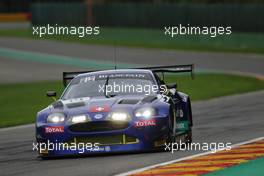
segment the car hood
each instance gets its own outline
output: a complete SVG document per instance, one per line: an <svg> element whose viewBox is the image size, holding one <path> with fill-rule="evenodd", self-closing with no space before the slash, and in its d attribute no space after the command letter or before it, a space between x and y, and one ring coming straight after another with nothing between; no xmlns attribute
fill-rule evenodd
<svg viewBox="0 0 264 176"><path fill-rule="evenodd" d="M127 110L130 109L132 110L137 108L145 104L146 103L154 103L154 102L157 98L157 96L152 96L154 95L148 96L136 95L130 96L132 95L124 95L126 96L121 95L123 96L118 96L109 98L103 97L88 97L80 98L65 100L59 100L53 103L50 107L51 113L54 112L62 112L68 115L82 114L91 113L107 113L115 109L123 109Z"/></svg>

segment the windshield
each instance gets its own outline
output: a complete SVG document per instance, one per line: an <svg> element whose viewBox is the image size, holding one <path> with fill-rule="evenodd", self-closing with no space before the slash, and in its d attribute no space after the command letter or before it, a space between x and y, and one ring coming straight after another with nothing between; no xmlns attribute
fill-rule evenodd
<svg viewBox="0 0 264 176"><path fill-rule="evenodd" d="M102 96L111 97L119 95L135 95L133 94L146 95L154 94L158 91L153 89L153 80L149 74L132 74L128 73L124 74L116 74L92 75L80 77L73 79L64 94L62 99L67 99L87 97L93 97Z"/></svg>

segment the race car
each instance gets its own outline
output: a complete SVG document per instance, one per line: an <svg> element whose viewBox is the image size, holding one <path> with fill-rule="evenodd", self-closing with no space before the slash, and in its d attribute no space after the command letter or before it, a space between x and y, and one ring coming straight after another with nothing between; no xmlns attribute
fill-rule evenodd
<svg viewBox="0 0 264 176"><path fill-rule="evenodd" d="M66 87L59 99L54 102L46 108L37 113L36 122L36 141L38 145L39 156L43 158L88 154L93 153L130 152L148 151L158 149L163 149L166 143L179 142L189 143L192 142L192 128L193 124L192 117L191 101L189 96L177 90L177 83L167 84L164 81L164 73L170 73L190 72L193 76L193 65L175 65L171 66L152 67L129 69L120 69L99 71L67 72L63 72L63 80ZM56 91L48 91L46 96L56 98Z"/></svg>

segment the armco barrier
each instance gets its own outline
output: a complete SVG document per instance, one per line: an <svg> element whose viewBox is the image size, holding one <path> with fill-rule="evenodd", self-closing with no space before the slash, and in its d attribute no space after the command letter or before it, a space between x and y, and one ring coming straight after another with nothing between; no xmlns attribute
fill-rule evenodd
<svg viewBox="0 0 264 176"><path fill-rule="evenodd" d="M86 22L86 13L87 13L85 5L80 3L36 3L31 6L32 18L32 24L37 25L51 24L66 25L84 25Z"/></svg>
<svg viewBox="0 0 264 176"><path fill-rule="evenodd" d="M107 4L94 4L93 7L92 20L94 25L114 27L139 27L160 28L164 26L174 26L180 24L184 25L189 24L195 26L232 26L232 29L236 31L264 32L264 4L154 4L132 3L109 3ZM33 24L66 24L70 25L75 24L86 24L87 20L87 7L85 4L49 3L32 4L32 19Z"/></svg>
<svg viewBox="0 0 264 176"><path fill-rule="evenodd" d="M0 13L0 22L25 22L30 21L30 14L28 13Z"/></svg>

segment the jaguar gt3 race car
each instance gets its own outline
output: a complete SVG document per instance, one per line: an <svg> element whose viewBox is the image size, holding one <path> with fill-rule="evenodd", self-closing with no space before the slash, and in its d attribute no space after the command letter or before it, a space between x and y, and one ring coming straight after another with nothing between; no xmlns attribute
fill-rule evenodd
<svg viewBox="0 0 264 176"><path fill-rule="evenodd" d="M190 72L193 76L193 65L177 65L171 66L154 67L131 69L121 69L101 71L69 72L63 72L63 80L66 87L60 98L46 108L37 113L36 124L36 139L39 149L39 153L42 158L94 153L119 152L130 152L151 150L164 148L166 142L183 142L190 143L192 140L192 117L191 102L189 96L181 92L177 91L176 83L168 84L164 83L164 73L169 73ZM53 91L48 91L47 96L55 98L57 92Z"/></svg>

